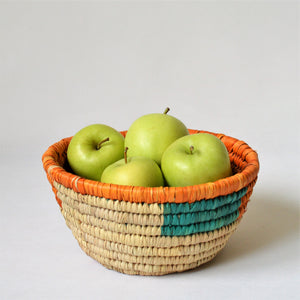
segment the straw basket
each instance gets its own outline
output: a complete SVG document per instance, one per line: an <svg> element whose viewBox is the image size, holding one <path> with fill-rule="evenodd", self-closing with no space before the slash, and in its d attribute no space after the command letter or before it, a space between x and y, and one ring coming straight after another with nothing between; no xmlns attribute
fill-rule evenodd
<svg viewBox="0 0 300 300"><path fill-rule="evenodd" d="M199 266L213 259L224 246L237 227L245 211L256 181L259 168L257 153L244 142L225 135L210 132L223 141L229 153L233 171L233 176L210 183L186 187L137 187L108 184L85 179L69 172L66 156L67 147L72 137L66 138L49 147L42 159L44 168L67 225L71 230L83 251L106 267L123 273L145 275L160 275L188 270ZM208 131L190 130L190 134ZM120 132L125 136L127 131Z"/></svg>

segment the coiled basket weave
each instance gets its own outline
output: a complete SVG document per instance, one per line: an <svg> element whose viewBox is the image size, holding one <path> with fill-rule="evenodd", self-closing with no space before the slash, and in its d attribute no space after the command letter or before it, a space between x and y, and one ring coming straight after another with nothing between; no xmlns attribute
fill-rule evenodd
<svg viewBox="0 0 300 300"><path fill-rule="evenodd" d="M199 266L213 259L225 245L229 238L236 229L244 213L256 182L259 169L259 163L257 153L244 142L228 136L209 132L221 139L226 146L229 153L233 171L233 175L215 182L185 187L158 187L152 188L112 185L85 179L69 172L66 156L67 148L71 138L65 138L49 147L42 157L43 165L50 183L67 225L71 230L83 251L106 267L127 274L152 275L160 275L188 270ZM208 131L190 130L190 134ZM120 132L125 136L127 131Z"/></svg>

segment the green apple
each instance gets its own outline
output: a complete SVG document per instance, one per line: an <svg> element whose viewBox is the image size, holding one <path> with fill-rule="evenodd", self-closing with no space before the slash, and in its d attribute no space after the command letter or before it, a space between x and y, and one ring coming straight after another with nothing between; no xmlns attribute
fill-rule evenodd
<svg viewBox="0 0 300 300"><path fill-rule="evenodd" d="M222 178L228 177L232 174L231 165L228 152L223 142L214 135L207 133L199 133L197 134L192 134L178 139L167 148L162 157L161 168L168 185L178 187L195 185L203 183L212 182Z"/></svg>
<svg viewBox="0 0 300 300"><path fill-rule="evenodd" d="M101 182L122 185L150 187L164 186L164 181L162 173L159 167L155 161L149 158L136 156L127 158L127 148L125 148L124 154L124 158L110 165L104 170L101 178Z"/></svg>
<svg viewBox="0 0 300 300"><path fill-rule="evenodd" d="M124 154L124 138L120 132L109 126L101 124L93 124L83 128L75 134L71 140L67 150L67 158L70 166L74 173L82 177L89 179L100 181L103 170L109 165L122 158Z"/></svg>
<svg viewBox="0 0 300 300"><path fill-rule="evenodd" d="M176 118L167 114L169 110L168 107L163 114L157 113L148 114L141 117L134 121L128 130L125 139L125 147L129 147L128 153L128 157L139 156L147 157L156 161L156 163L160 166L162 154L169 145L177 139L181 137L189 134L188 130L182 122Z"/></svg>

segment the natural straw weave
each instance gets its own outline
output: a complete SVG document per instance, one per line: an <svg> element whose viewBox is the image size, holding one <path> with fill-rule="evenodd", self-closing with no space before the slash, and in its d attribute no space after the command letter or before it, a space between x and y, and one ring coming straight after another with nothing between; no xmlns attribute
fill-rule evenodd
<svg viewBox="0 0 300 300"><path fill-rule="evenodd" d="M62 140L49 147L42 159L47 176L67 224L83 250L90 256L106 267L123 273L145 275L161 275L176 272L180 272L197 267L213 259L226 244L229 238L236 229L244 213L256 182L259 169L259 163L257 153L244 142L224 135L209 132L223 141L229 153L233 171L233 176L210 183L186 187L158 187L152 188L112 185L85 179L71 173L67 163L66 154L71 137ZM208 131L190 130L190 134ZM120 132L125 136L127 131Z"/></svg>

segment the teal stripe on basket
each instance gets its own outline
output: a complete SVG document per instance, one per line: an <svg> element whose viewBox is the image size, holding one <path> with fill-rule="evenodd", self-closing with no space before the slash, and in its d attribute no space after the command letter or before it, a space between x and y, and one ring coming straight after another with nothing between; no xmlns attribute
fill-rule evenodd
<svg viewBox="0 0 300 300"><path fill-rule="evenodd" d="M204 211L193 212L189 213L167 214L167 216L164 212L164 226L169 226L186 225L203 222L211 220L215 220L225 216L231 214L236 211L239 207L241 203L241 199L242 198L238 199L234 202L230 204L224 205L216 209Z"/></svg>
<svg viewBox="0 0 300 300"><path fill-rule="evenodd" d="M164 215L182 213L186 213L197 212L201 211L212 210L225 205L230 204L241 198L245 195L247 191L247 186L239 191L228 195L216 197L217 198L209 199L205 200L205 199L191 203L179 203L181 204L173 203L167 203L163 204L164 208Z"/></svg>
<svg viewBox="0 0 300 300"><path fill-rule="evenodd" d="M218 219L200 223L184 226L162 226L161 231L161 235L166 236L182 236L194 234L198 233L211 231L222 227L228 225L232 223L237 219L239 215L239 211L237 211L233 213L224 217L222 217Z"/></svg>
<svg viewBox="0 0 300 300"><path fill-rule="evenodd" d="M239 215L239 209L242 197L246 194L248 188L244 188L239 191L228 195L206 200L205 199L191 203L178 204L176 203L169 203L163 204L163 210L164 222L161 228L161 235L166 236L176 236L187 235L215 230L230 224L236 220Z"/></svg>

